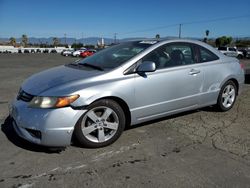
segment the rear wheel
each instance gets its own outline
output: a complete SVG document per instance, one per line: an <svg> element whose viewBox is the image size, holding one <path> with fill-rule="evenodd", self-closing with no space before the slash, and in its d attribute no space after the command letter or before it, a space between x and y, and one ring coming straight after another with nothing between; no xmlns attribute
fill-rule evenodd
<svg viewBox="0 0 250 188"><path fill-rule="evenodd" d="M81 117L77 124L75 128L75 134L77 139L82 146L93 148L101 147L106 146L111 144L119 138L123 131L125 127L125 115L122 109L119 104L112 100L106 99L95 102L88 107L88 111Z"/></svg>
<svg viewBox="0 0 250 188"><path fill-rule="evenodd" d="M243 59L243 55L239 54L238 57L239 59Z"/></svg>
<svg viewBox="0 0 250 188"><path fill-rule="evenodd" d="M234 82L230 80L229 80L222 86L217 102L217 107L218 107L220 111L227 111L232 108L236 100L237 94L237 88Z"/></svg>

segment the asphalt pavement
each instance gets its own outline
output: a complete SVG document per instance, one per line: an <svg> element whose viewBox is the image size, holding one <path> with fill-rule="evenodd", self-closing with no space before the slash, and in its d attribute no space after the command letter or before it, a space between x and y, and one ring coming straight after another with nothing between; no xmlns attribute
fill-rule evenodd
<svg viewBox="0 0 250 188"><path fill-rule="evenodd" d="M250 187L250 77L248 73L246 77L246 84L233 109L225 113L217 112L214 108L209 107L164 118L133 127L124 131L120 139L110 146L97 149L86 149L74 144L60 152L32 144L19 138L13 130L8 117L8 105L15 96L22 82L31 75L42 70L74 61L78 58L64 57L58 54L0 54L0 121L1 125L0 138L0 187L19 187L23 188L34 187L129 187L244 187ZM250 60L241 60L246 69L250 68Z"/></svg>

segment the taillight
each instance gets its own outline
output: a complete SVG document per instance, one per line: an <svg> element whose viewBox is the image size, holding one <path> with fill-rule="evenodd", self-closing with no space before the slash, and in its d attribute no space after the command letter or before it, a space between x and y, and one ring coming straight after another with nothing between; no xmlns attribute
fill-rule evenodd
<svg viewBox="0 0 250 188"><path fill-rule="evenodd" d="M246 68L245 67L244 64L240 63L241 70L242 69Z"/></svg>

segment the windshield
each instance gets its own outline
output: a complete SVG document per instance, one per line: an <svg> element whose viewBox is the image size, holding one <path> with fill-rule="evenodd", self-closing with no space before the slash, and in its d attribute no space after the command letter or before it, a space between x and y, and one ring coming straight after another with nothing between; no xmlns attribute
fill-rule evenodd
<svg viewBox="0 0 250 188"><path fill-rule="evenodd" d="M128 42L116 45L100 51L101 52L98 52L94 55L86 58L79 62L78 64L86 64L101 68L101 69L105 70L106 69L113 69L121 65L127 61L147 48L154 44L152 41L148 42L143 41L137 42Z"/></svg>

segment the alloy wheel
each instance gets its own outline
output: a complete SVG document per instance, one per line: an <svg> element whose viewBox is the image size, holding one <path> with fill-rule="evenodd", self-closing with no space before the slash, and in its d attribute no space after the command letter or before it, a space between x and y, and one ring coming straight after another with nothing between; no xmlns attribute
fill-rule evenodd
<svg viewBox="0 0 250 188"><path fill-rule="evenodd" d="M82 133L85 137L87 139L92 142L99 143L105 142L109 140L114 136L117 131L119 124L119 120L118 116L115 111L108 107L102 106L91 109L87 112L83 118L81 123L81 127Z"/></svg>
<svg viewBox="0 0 250 188"><path fill-rule="evenodd" d="M236 94L234 86L230 85L227 85L224 89L222 95L222 105L226 108L230 108L233 104L234 103Z"/></svg>

